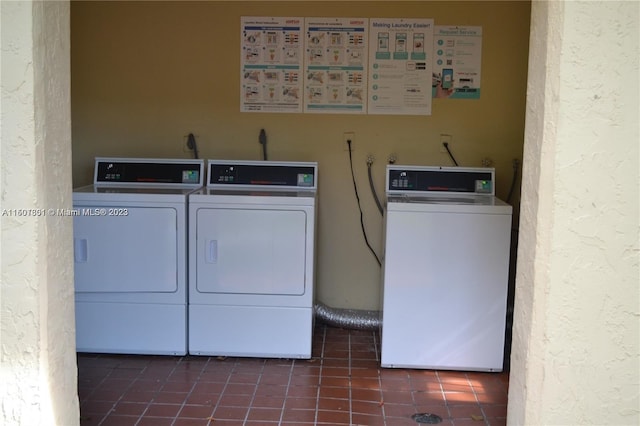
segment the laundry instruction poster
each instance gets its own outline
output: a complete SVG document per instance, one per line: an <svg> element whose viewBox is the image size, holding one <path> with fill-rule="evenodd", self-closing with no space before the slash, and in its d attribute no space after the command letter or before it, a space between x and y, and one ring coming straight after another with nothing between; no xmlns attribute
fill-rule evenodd
<svg viewBox="0 0 640 426"><path fill-rule="evenodd" d="M482 42L482 27L436 26L434 34L434 48L435 58L432 93L435 98L469 99L480 99L481 77Z"/></svg>
<svg viewBox="0 0 640 426"><path fill-rule="evenodd" d="M366 113L367 95L366 79L368 47L368 18L305 18L304 112L315 113L346 113L361 114Z"/></svg>
<svg viewBox="0 0 640 426"><path fill-rule="evenodd" d="M303 81L302 70L304 41L302 35L304 18L292 17L241 17L241 112L302 112L302 95Z"/></svg>
<svg viewBox="0 0 640 426"><path fill-rule="evenodd" d="M434 23L433 19L375 19L371 18L369 22L369 55L368 114L431 115L432 89L433 41Z"/></svg>

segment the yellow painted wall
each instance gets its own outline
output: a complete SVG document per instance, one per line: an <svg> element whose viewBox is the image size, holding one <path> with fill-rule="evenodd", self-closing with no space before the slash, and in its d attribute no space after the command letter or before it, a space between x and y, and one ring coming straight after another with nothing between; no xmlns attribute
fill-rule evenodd
<svg viewBox="0 0 640 426"><path fill-rule="evenodd" d="M385 165L389 154L396 154L399 164L424 165L452 165L447 155L441 152L440 133L454 135L450 147L461 166L480 166L484 158L492 159L497 175L497 195L506 199L512 179L512 159L522 159L529 33L530 1L354 2L239 2L95 2L73 1L71 7L71 54L73 165L73 182L75 187L91 183L94 156L190 157L183 147L185 134L195 133L201 158L261 159L260 128L267 130L269 160L315 161L319 163L319 205L317 245L317 299L331 306L361 309L379 309L380 268L364 244L343 133L355 132L353 160L369 240L379 255L382 251L382 220L369 190L366 162L368 154L376 157L372 169L378 194L383 198ZM374 116L240 113L240 16L361 17L433 18L436 25L483 26L482 97L478 100L433 99L432 116Z"/></svg>

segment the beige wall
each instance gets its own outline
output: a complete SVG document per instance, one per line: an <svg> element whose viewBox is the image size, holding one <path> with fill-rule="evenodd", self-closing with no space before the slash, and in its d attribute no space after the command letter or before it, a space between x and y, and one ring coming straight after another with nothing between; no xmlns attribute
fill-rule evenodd
<svg viewBox="0 0 640 426"><path fill-rule="evenodd" d="M4 2L0 3L2 34L2 96L1 197L1 287L0 308L1 332L0 425L73 425L79 423L75 345L72 240L72 217L54 216L47 209L71 209L71 138L69 28L70 7L68 2Z"/></svg>
<svg viewBox="0 0 640 426"><path fill-rule="evenodd" d="M492 159L497 170L497 193L505 199L512 179L512 160L522 156L530 7L528 2L258 2L72 2L72 65L73 185L90 184L94 156L186 157L191 154L183 151L184 135L194 132L202 158L262 159L258 136L261 127L267 131L269 160L319 161L319 206L317 272L317 299L332 306L362 309L379 309L380 268L364 244L349 170L348 153L344 150L343 131L355 131L354 162L368 235L373 247L381 254L382 220L368 187L366 160L369 153L376 158L372 169L378 193L383 197L385 165L389 155L395 153L400 164L451 165L450 160L440 149L439 133L453 134L451 148L461 166L480 166L484 157ZM240 113L240 16L432 17L437 25L475 25L483 27L482 98L478 100L434 100L432 116L366 116Z"/></svg>
<svg viewBox="0 0 640 426"><path fill-rule="evenodd" d="M638 425L640 420L640 352L639 228L640 160L638 119L640 115L639 94L640 2L575 2L533 2L530 64L522 192L523 192L509 395L508 423L516 425Z"/></svg>

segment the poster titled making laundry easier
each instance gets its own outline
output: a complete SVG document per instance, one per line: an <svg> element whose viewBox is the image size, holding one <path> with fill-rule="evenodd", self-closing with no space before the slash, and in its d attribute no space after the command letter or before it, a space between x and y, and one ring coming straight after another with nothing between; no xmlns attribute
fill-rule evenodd
<svg viewBox="0 0 640 426"><path fill-rule="evenodd" d="M368 114L377 114L427 115L431 115L432 93L433 38L434 24L433 19L372 19L370 21Z"/></svg>
<svg viewBox="0 0 640 426"><path fill-rule="evenodd" d="M482 27L436 26L434 34L434 47L435 61L433 71L433 96L438 98L479 99L481 83L481 63Z"/></svg>
<svg viewBox="0 0 640 426"><path fill-rule="evenodd" d="M368 38L368 19L362 18L306 18L305 23L306 31L304 89L304 112L315 113L350 113L359 114L366 113L367 93L366 81Z"/></svg>
<svg viewBox="0 0 640 426"><path fill-rule="evenodd" d="M302 112L302 83L303 43L302 34L303 18L288 17L284 18L270 17L241 17L241 112Z"/></svg>

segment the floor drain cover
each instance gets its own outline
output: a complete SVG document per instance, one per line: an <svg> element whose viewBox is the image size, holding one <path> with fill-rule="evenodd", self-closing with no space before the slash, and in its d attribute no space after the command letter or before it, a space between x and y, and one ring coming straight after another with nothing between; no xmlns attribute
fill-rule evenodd
<svg viewBox="0 0 640 426"><path fill-rule="evenodd" d="M412 419L418 423L425 424L437 424L442 422L442 418L439 416L435 414L427 413L418 413L413 415L412 414Z"/></svg>

